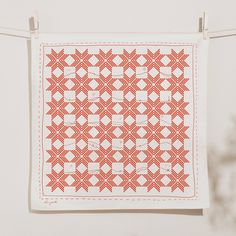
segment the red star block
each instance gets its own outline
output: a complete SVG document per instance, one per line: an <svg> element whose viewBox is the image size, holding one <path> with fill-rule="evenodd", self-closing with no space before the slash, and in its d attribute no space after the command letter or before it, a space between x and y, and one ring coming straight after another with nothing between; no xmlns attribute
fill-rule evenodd
<svg viewBox="0 0 236 236"><path fill-rule="evenodd" d="M178 53L174 52L176 51L172 49L170 54L168 56L170 60L170 61L167 65L167 66L172 67L173 72L176 68L178 68L183 71L184 69L184 67L189 67L189 66L186 61L186 59L187 59L189 55L184 53L184 49L183 49Z"/></svg>
<svg viewBox="0 0 236 236"><path fill-rule="evenodd" d="M64 49L63 49L57 53L57 52L52 49L51 52L51 54L47 54L47 58L48 57L50 61L47 65L47 67L51 67L53 72L56 68L57 68L61 69L63 73L63 71L64 67L69 65L65 61L68 56L67 54L64 54Z"/></svg>

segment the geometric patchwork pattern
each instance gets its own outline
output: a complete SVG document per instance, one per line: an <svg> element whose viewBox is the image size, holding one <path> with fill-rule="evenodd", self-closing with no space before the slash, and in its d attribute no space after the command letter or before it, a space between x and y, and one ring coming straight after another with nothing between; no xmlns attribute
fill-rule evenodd
<svg viewBox="0 0 236 236"><path fill-rule="evenodd" d="M177 46L103 45L97 46L74 46L48 47L45 56L45 73L43 78L45 85L45 130L45 137L44 142L46 155L44 180L46 184L46 192L53 194L67 193L72 195L115 194L145 194L174 195L185 196L189 189L193 187L193 158L192 151L193 135L192 124L193 120L192 63L191 46Z"/></svg>

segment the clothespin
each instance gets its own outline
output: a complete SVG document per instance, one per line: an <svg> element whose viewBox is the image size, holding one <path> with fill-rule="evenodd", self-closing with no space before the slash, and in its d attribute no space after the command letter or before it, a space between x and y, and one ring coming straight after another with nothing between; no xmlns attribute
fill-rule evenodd
<svg viewBox="0 0 236 236"><path fill-rule="evenodd" d="M33 17L32 15L31 19L30 17L31 25L31 34L35 36L35 38L38 38L39 30L39 24L38 15L36 12Z"/></svg>
<svg viewBox="0 0 236 236"><path fill-rule="evenodd" d="M208 39L208 16L206 12L203 13L202 23L202 27L203 37L204 39Z"/></svg>

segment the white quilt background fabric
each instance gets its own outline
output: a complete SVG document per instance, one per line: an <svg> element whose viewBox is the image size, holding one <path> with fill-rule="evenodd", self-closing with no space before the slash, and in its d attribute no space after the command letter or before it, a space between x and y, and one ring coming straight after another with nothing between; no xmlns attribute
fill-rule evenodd
<svg viewBox="0 0 236 236"><path fill-rule="evenodd" d="M90 34L58 35L40 34L38 38L32 37L32 168L31 191L31 207L35 210L71 210L94 209L150 209L173 208L208 208L208 183L206 153L206 76L208 40L203 40L201 33L194 34Z"/></svg>

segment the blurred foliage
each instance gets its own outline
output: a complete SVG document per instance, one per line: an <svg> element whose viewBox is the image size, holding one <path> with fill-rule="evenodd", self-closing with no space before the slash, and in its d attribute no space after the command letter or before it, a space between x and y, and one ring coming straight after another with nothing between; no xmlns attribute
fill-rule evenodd
<svg viewBox="0 0 236 236"><path fill-rule="evenodd" d="M209 212L209 219L213 226L217 226L221 227L224 226L236 229L236 117L233 118L232 126L225 145L226 147L225 151L221 152L222 153L218 152L214 149L210 150L208 154L209 180L210 186L211 204Z"/></svg>

